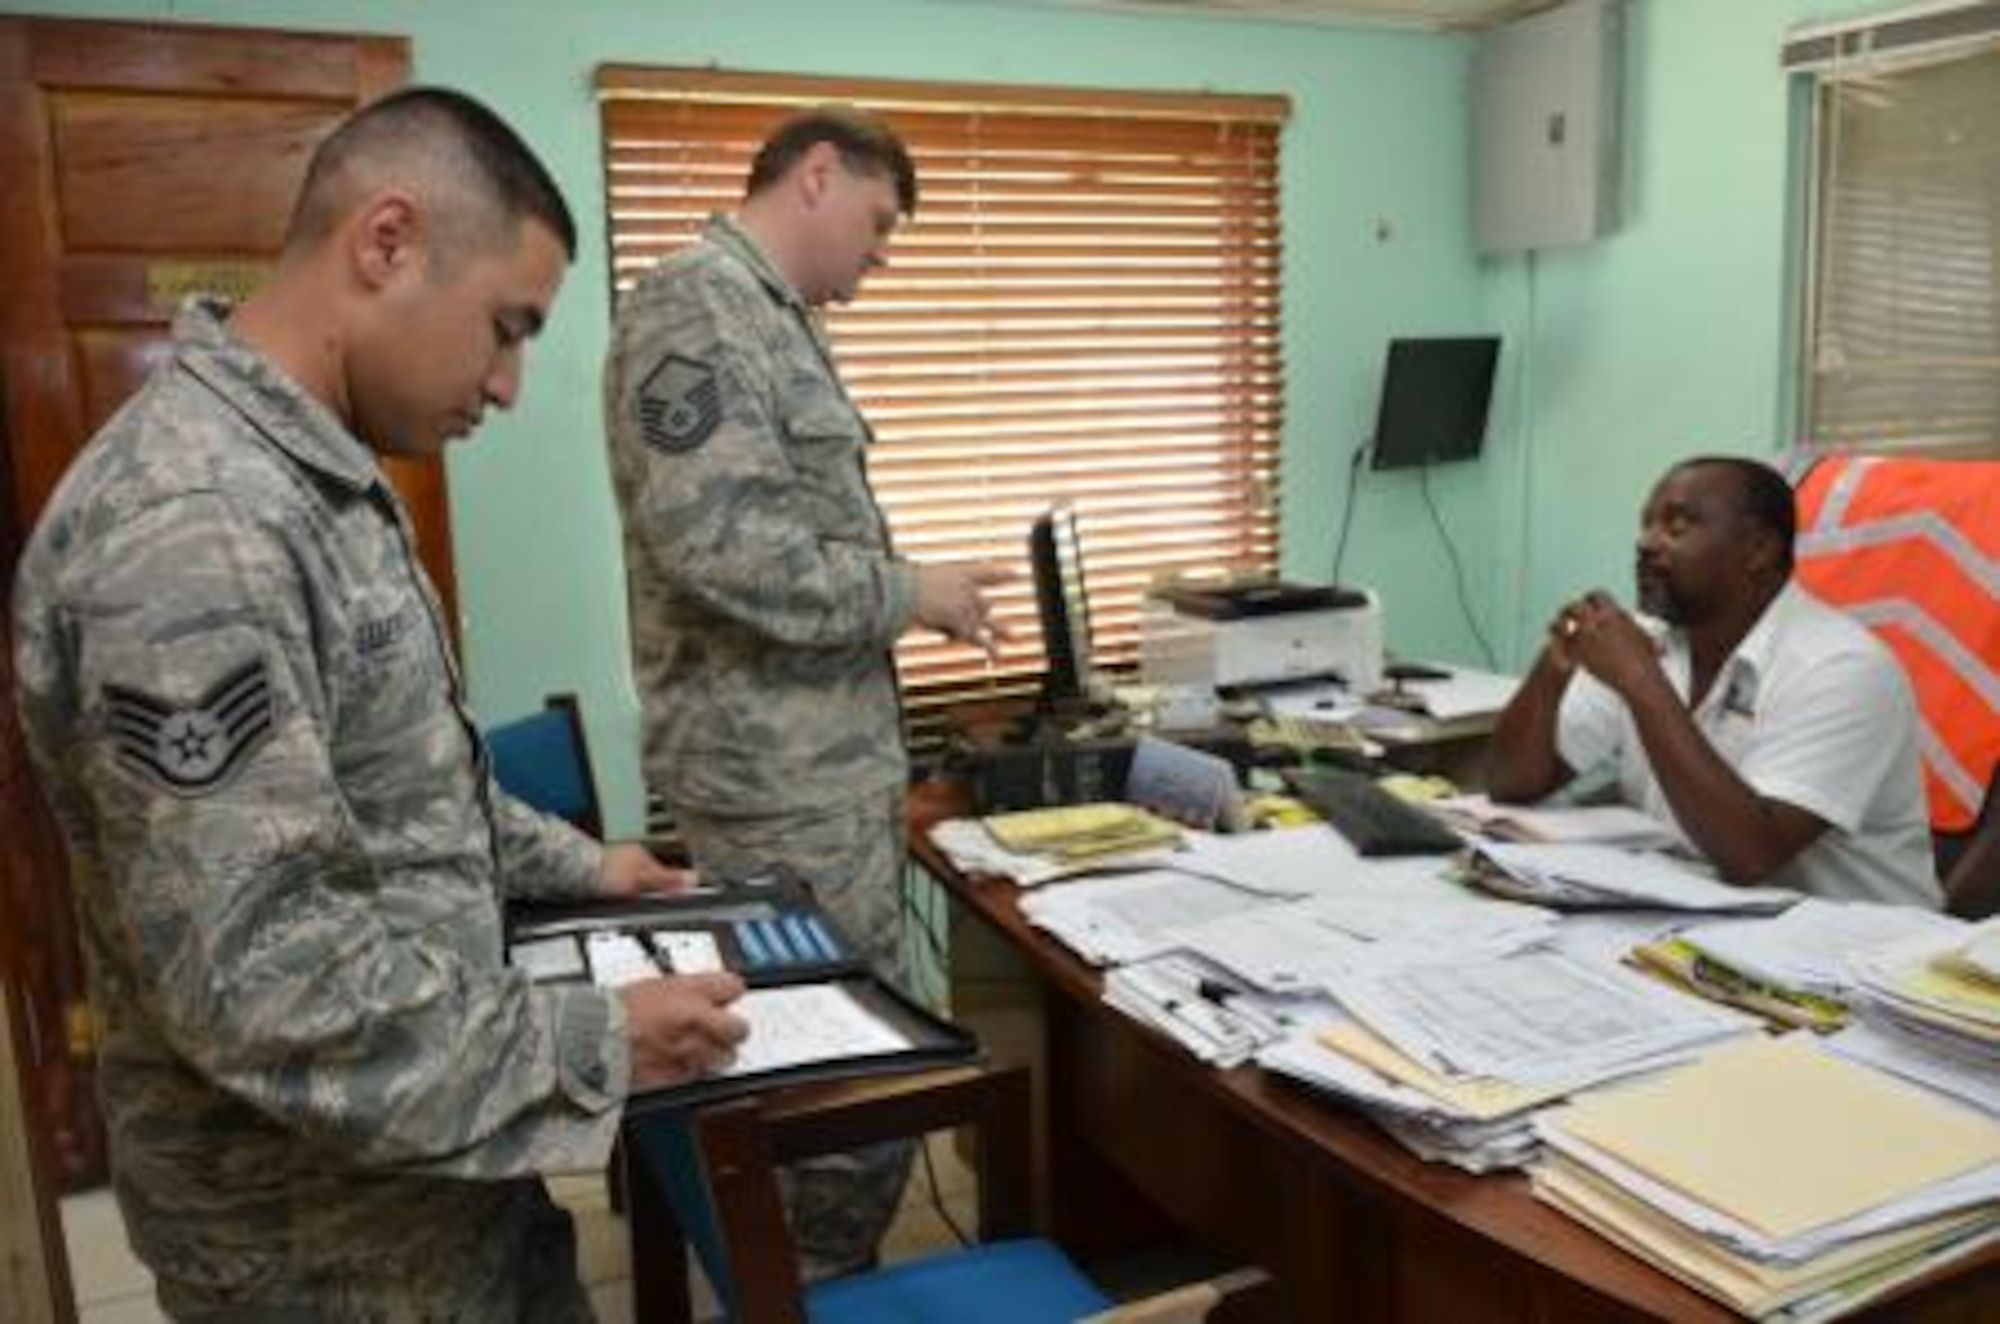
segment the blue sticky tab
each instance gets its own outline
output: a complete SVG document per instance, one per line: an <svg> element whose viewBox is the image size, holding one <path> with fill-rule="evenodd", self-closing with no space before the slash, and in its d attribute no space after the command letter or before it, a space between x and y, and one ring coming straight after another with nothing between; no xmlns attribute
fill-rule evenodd
<svg viewBox="0 0 2000 1324"><path fill-rule="evenodd" d="M796 959L782 929L775 920L753 920L760 937L770 952L770 962L775 965L794 964Z"/></svg>
<svg viewBox="0 0 2000 1324"><path fill-rule="evenodd" d="M793 952L800 962L809 962L820 959L816 943L802 916L796 912L787 912L783 917L782 922Z"/></svg>
<svg viewBox="0 0 2000 1324"><path fill-rule="evenodd" d="M836 963L844 958L842 950L819 916L808 914L803 919L803 924L821 954L823 960Z"/></svg>
<svg viewBox="0 0 2000 1324"><path fill-rule="evenodd" d="M758 931L757 921L737 921L733 926L738 945L751 967L762 967L772 963L773 957Z"/></svg>

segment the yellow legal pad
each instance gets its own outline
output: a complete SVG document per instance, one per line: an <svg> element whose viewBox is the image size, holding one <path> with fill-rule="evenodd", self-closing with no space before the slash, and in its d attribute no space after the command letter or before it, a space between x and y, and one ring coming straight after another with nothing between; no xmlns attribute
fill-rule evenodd
<svg viewBox="0 0 2000 1324"><path fill-rule="evenodd" d="M1017 853L1049 855L1064 861L1178 845L1182 835L1177 827L1138 807L1121 803L1093 803L992 814L982 821L988 833L1003 848Z"/></svg>
<svg viewBox="0 0 2000 1324"><path fill-rule="evenodd" d="M1585 1096L1555 1118L1561 1129L1680 1192L1775 1238L1788 1237L1890 1201L2000 1159L2000 1124L1793 1040L1755 1040L1718 1050L1699 1061L1621 1090Z"/></svg>

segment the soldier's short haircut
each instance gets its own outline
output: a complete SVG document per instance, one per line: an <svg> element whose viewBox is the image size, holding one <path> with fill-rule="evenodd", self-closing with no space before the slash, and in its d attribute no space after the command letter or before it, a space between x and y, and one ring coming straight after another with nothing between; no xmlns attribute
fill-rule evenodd
<svg viewBox="0 0 2000 1324"><path fill-rule="evenodd" d="M901 213L914 216L919 199L916 170L905 145L885 121L867 111L848 105L823 105L791 116L769 136L754 159L746 186L746 196L753 197L779 182L814 145L824 142L834 145L847 169L857 174L886 176L893 180Z"/></svg>
<svg viewBox="0 0 2000 1324"><path fill-rule="evenodd" d="M463 93L436 87L411 87L379 99L352 115L321 143L307 169L287 235L287 248L313 243L329 234L362 190L390 181L401 182L432 205L436 220L448 228L464 228L473 242L511 239L515 223L532 218L548 228L573 260L577 243L574 219L554 180L527 144L491 109Z"/></svg>
<svg viewBox="0 0 2000 1324"><path fill-rule="evenodd" d="M1708 467L1727 471L1734 476L1739 512L1748 522L1773 534L1780 545L1783 568L1789 572L1792 566L1797 520L1795 495L1792 486L1780 472L1767 464L1744 457L1709 455L1696 457L1676 465L1677 469Z"/></svg>

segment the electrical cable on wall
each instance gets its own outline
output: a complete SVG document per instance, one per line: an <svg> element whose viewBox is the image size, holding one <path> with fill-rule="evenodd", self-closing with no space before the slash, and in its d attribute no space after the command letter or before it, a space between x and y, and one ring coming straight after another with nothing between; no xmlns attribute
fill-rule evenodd
<svg viewBox="0 0 2000 1324"><path fill-rule="evenodd" d="M1348 480L1332 568L1331 583L1338 587L1341 583L1341 571L1354 509L1355 497L1359 482L1359 471L1363 460L1368 456L1372 443L1365 442L1356 447L1350 458Z"/></svg>
<svg viewBox="0 0 2000 1324"><path fill-rule="evenodd" d="M1458 604L1468 627L1478 644L1488 671L1498 671L1498 665L1495 653L1477 620L1470 602L1461 559L1432 496L1428 483L1429 464L1419 468L1419 484L1424 503L1441 540L1452 569Z"/></svg>

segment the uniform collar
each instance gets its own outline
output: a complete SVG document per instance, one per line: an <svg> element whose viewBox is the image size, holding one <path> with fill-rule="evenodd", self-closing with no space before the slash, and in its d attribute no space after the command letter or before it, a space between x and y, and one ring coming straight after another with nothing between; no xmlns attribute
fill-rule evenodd
<svg viewBox="0 0 2000 1324"><path fill-rule="evenodd" d="M710 217L705 233L706 238L734 256L750 268L776 301L789 305L804 313L811 313L796 290L779 270L756 240L737 218L722 213Z"/></svg>
<svg viewBox="0 0 2000 1324"><path fill-rule="evenodd" d="M1804 608L1804 595L1795 582L1788 580L1726 659L1703 707L1717 706L1749 717L1755 714L1763 677L1768 674L1776 659L1789 625ZM1678 632L1681 649L1688 650L1684 632Z"/></svg>
<svg viewBox="0 0 2000 1324"><path fill-rule="evenodd" d="M225 301L196 295L183 305L173 326L177 361L235 409L269 441L303 467L358 492L374 487L383 478L376 456L320 402L303 390L271 361L230 334L224 322L233 308Z"/></svg>

